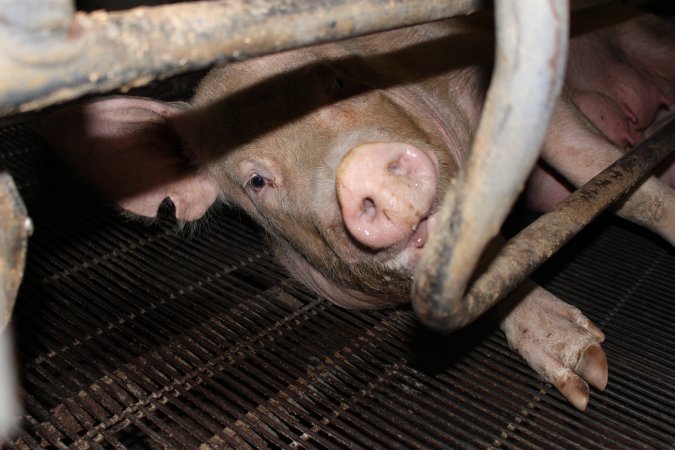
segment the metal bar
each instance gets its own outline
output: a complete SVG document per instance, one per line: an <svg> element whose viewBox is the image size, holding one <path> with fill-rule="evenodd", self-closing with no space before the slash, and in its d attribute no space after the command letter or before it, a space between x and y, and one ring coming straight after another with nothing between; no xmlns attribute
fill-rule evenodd
<svg viewBox="0 0 675 450"><path fill-rule="evenodd" d="M20 412L20 405L16 393L16 375L15 370L12 340L8 331L0 331L0 447L2 447L2 443L18 431L18 419Z"/></svg>
<svg viewBox="0 0 675 450"><path fill-rule="evenodd" d="M74 0L25 0L18 2L7 0L2 0L0 3L3 26L25 35L32 33L39 34L48 29L64 29L67 25L74 12L75 7ZM38 36L35 36L36 39L42 39Z"/></svg>
<svg viewBox="0 0 675 450"><path fill-rule="evenodd" d="M0 172L0 304L0 332L4 329L10 319L16 296L23 274L25 262L28 237L32 234L33 225L27 214L26 209L10 174L6 172Z"/></svg>
<svg viewBox="0 0 675 450"><path fill-rule="evenodd" d="M0 21L0 41L4 42L0 57L0 115L33 109L76 98L84 94L143 85L157 78L206 67L211 64L254 56L304 45L356 36L372 32L462 15L489 8L490 0L358 0L354 1L338 0L220 0L135 8L130 11L77 13L69 21L59 14L56 20L43 20L45 27L36 33L34 24L26 24L19 11L15 20ZM0 0L0 11L15 9L13 0Z"/></svg>
<svg viewBox="0 0 675 450"><path fill-rule="evenodd" d="M18 289L23 276L28 238L32 232L33 226L25 207L12 178L7 172L0 172L0 445L7 436L14 432L19 411L19 403L16 397L16 379L11 336L6 327L11 317Z"/></svg>
<svg viewBox="0 0 675 450"><path fill-rule="evenodd" d="M538 157L553 109L563 84L567 51L569 14L567 0L544 2L525 2L501 0L495 4L497 44L495 67L484 110L466 169L460 175L454 187L445 194L438 220L416 269L413 290L413 306L420 320L432 328L449 332L474 320L483 309L465 297L465 291L486 245L495 237L522 188Z"/></svg>
<svg viewBox="0 0 675 450"><path fill-rule="evenodd" d="M0 116L44 107L88 94L104 92L119 88L125 90L146 84L154 80L220 63L332 40L342 39L379 31L467 14L492 8L492 0L252 0L219 0L136 8L129 11L74 13L73 0L0 0L0 40L3 44L0 54ZM574 0L571 7L575 10L606 3L610 0Z"/></svg>
<svg viewBox="0 0 675 450"><path fill-rule="evenodd" d="M552 210L538 219L505 244L484 272L474 282L460 303L464 310L457 309L460 318L448 318L446 329L452 329L455 323L460 322L467 317L477 317L488 309L517 286L552 255L609 206L627 193L656 166L675 150L675 121L667 125L657 133L625 155L570 195Z"/></svg>

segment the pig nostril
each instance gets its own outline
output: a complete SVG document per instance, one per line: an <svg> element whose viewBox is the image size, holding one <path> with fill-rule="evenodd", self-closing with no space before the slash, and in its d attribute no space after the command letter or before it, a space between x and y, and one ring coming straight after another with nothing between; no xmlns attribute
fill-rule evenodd
<svg viewBox="0 0 675 450"><path fill-rule="evenodd" d="M376 215L376 209L374 201L369 197L367 197L363 200L362 205L362 214L371 219Z"/></svg>

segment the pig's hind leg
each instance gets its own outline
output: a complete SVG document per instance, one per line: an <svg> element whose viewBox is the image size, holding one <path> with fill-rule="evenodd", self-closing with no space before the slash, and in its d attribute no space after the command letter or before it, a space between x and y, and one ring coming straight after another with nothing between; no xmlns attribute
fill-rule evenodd
<svg viewBox="0 0 675 450"><path fill-rule="evenodd" d="M580 410L585 410L589 399L589 384L602 391L607 384L608 372L607 359L600 344L604 339L603 333L576 308L565 303L544 289L529 281L525 283L498 307L498 313L502 315L501 326L511 347L520 354L533 369L547 381L552 383L570 403Z"/></svg>

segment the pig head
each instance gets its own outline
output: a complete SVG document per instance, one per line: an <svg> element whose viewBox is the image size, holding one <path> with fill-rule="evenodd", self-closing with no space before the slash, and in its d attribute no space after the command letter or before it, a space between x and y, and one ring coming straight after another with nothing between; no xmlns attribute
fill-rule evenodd
<svg viewBox="0 0 675 450"><path fill-rule="evenodd" d="M216 68L202 81L190 105L122 97L87 103L54 113L43 125L43 132L87 180L124 209L136 215L153 217L165 196L174 202L177 219L194 220L201 216L215 199L239 206L258 221L271 236L282 264L310 287L338 303L352 307L375 307L409 300L412 270L426 239L438 201L464 160L479 113L490 71L476 63L488 62L491 52L483 50L484 59L462 56L458 44L470 34L478 46L491 47L491 34L472 23L437 24L269 56Z"/></svg>

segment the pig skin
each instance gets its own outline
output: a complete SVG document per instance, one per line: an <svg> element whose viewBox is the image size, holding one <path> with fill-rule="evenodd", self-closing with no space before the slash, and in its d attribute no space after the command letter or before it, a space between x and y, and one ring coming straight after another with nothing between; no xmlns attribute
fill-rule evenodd
<svg viewBox="0 0 675 450"><path fill-rule="evenodd" d="M40 130L85 179L129 212L153 218L162 199L171 197L179 220L196 220L217 199L241 207L265 228L282 264L310 288L340 305L353 308L375 308L408 301L413 269L433 224L438 201L465 160L478 122L489 77L493 37L489 17L472 16L266 56L217 68L202 81L191 103L168 104L140 98L112 98L76 105L49 115ZM538 210L550 209L556 203L670 118L669 108L675 100L675 39L672 25L616 7L601 15L581 15L579 20L585 30L572 40L566 87L557 105L542 152L542 162L532 175L526 190L526 204ZM602 391L608 382L607 360L600 345L605 335L579 311L528 280L499 306L496 311L509 343L544 379L551 382L576 408L585 409L589 398L589 383ZM423 156L422 170L400 169L405 162L393 153L395 172L412 177L400 186L423 186L408 198L402 187L389 197L394 219L406 206L421 200L413 218L403 217L406 226L373 240L351 221L360 214L354 208L351 189L365 179L379 177L376 169L356 173L348 161L365 159L363 146L375 148L409 146L406 155ZM649 177L615 212L649 228L675 244L675 163L661 167L660 178ZM429 163L435 170L432 189L414 177L428 177ZM617 25L602 28L602 20Z"/></svg>

